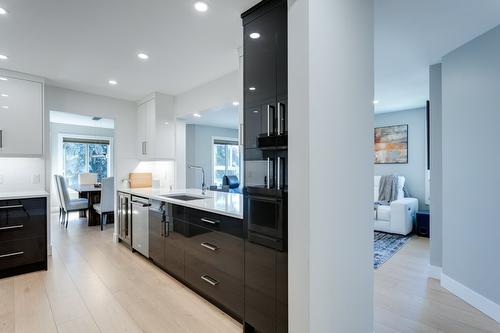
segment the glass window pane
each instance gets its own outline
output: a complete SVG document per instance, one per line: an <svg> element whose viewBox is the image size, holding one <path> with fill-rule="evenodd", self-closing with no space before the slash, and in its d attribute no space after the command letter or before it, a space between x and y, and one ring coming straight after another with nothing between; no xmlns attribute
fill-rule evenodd
<svg viewBox="0 0 500 333"><path fill-rule="evenodd" d="M89 144L89 172L93 173L97 173L98 183L104 178L108 177L108 165L109 155L108 153L109 145L103 144Z"/></svg>
<svg viewBox="0 0 500 333"><path fill-rule="evenodd" d="M64 175L66 179L68 186L74 186L78 184L78 175L81 173L86 172L87 168L86 161L86 144L76 143L63 143L64 161Z"/></svg>

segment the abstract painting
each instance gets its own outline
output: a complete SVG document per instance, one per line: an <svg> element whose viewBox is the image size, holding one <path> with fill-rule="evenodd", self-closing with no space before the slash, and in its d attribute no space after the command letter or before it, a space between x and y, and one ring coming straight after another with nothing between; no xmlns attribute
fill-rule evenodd
<svg viewBox="0 0 500 333"><path fill-rule="evenodd" d="M398 125L396 126L375 128L374 137L375 145L374 143L375 164L408 164L408 125Z"/></svg>

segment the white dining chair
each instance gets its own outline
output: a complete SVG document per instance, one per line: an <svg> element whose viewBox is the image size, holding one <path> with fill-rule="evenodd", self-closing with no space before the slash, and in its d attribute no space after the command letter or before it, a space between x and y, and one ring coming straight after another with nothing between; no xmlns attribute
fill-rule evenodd
<svg viewBox="0 0 500 333"><path fill-rule="evenodd" d="M78 181L79 185L93 185L97 183L97 173L82 173L78 175Z"/></svg>
<svg viewBox="0 0 500 333"><path fill-rule="evenodd" d="M100 225L102 231L105 217L107 223L107 218L109 214L114 213L114 177L109 177L107 178L103 178L101 182L102 186L101 191L100 203L94 204L93 207L96 212L100 215Z"/></svg>
<svg viewBox="0 0 500 333"><path fill-rule="evenodd" d="M69 221L69 212L84 211L88 210L89 206L88 199L71 199L69 194L67 185L65 180L63 176L57 176L58 185L61 191L63 211L63 220L65 220L66 229Z"/></svg>

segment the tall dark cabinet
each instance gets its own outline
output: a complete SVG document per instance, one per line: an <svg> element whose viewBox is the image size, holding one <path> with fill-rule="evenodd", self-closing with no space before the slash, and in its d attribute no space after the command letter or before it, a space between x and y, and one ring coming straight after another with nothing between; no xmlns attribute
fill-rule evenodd
<svg viewBox="0 0 500 333"><path fill-rule="evenodd" d="M288 279L287 232L288 158L287 149L288 139L287 64L287 2L283 0L265 0L242 14L244 37L244 143L245 155L244 219L246 230L245 246L244 303L245 332L288 332Z"/></svg>

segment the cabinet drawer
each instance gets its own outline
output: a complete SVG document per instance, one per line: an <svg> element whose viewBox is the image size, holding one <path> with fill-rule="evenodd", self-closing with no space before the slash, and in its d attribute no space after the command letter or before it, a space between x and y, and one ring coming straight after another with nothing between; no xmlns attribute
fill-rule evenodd
<svg viewBox="0 0 500 333"><path fill-rule="evenodd" d="M224 272L235 279L243 281L244 269L244 242L242 239L195 225L189 224L186 239L186 252L207 264L219 270Z"/></svg>
<svg viewBox="0 0 500 333"><path fill-rule="evenodd" d="M219 270L194 256L186 252L185 259L185 280L192 286L207 297L221 305L227 310L231 312L240 318L243 318L244 288L242 280L235 278L223 271Z"/></svg>
<svg viewBox="0 0 500 333"><path fill-rule="evenodd" d="M187 208L183 206L173 205L173 215L174 217L209 229L231 234L242 239L244 235L243 220L230 217L223 215L208 212L196 209Z"/></svg>
<svg viewBox="0 0 500 333"><path fill-rule="evenodd" d="M3 241L37 237L45 237L46 227L46 198L36 198L34 199L8 200L0 201L0 242Z"/></svg>
<svg viewBox="0 0 500 333"><path fill-rule="evenodd" d="M39 262L46 260L46 247L45 238L40 237L38 238L30 238L19 240L0 242L0 270L2 270Z"/></svg>

